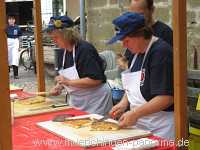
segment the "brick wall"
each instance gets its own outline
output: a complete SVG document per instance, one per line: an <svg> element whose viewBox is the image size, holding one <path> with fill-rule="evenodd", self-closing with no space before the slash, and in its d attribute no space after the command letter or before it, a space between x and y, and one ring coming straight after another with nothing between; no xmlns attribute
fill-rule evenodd
<svg viewBox="0 0 200 150"><path fill-rule="evenodd" d="M130 0L86 0L86 6L88 18L87 29L87 40L93 43L97 48L100 51L107 49L110 49L114 51L122 51L122 47L120 43L115 44L111 46L109 46L105 44L108 39L114 35L114 32L113 27L111 23L114 18L122 13L122 12L126 10L129 4ZM188 35L188 66L189 68L193 68L194 56L194 46L196 47L198 55L198 64L199 64L198 68L200 69L200 43L199 45L200 36L199 31L200 33L200 0L189 0L187 1L187 5ZM155 12L155 17L171 26L172 20L172 10L171 12L172 5L171 0L155 0L156 11Z"/></svg>
<svg viewBox="0 0 200 150"><path fill-rule="evenodd" d="M129 3L129 0L121 0L120 4L119 2L118 4L118 0L86 0L86 4L88 17L87 30L87 39L93 43L97 48L99 51L107 49L111 49L115 51L120 51L122 48L121 44L119 43L109 46L105 44L107 40L111 38L114 34L114 32L112 22L113 19L121 14L127 7Z"/></svg>

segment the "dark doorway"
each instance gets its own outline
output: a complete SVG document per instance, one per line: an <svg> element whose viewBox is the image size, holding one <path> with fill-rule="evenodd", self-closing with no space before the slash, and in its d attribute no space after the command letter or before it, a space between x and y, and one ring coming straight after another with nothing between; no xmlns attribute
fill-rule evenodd
<svg viewBox="0 0 200 150"><path fill-rule="evenodd" d="M7 16L9 14L14 14L16 17L17 24L20 25L33 24L33 1L26 1L22 2L7 2L6 5L6 12Z"/></svg>

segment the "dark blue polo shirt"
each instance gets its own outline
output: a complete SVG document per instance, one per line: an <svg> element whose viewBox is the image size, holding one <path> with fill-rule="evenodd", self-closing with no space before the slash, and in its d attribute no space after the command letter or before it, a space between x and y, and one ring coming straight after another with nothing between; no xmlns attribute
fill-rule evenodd
<svg viewBox="0 0 200 150"><path fill-rule="evenodd" d="M17 38L22 35L22 33L20 29L17 25L13 26L8 26L6 30L7 36L9 38Z"/></svg>
<svg viewBox="0 0 200 150"><path fill-rule="evenodd" d="M173 46L173 32L171 28L167 25L164 23L160 21L157 21L152 27L153 31L153 35L158 37L162 39L172 46ZM128 59L126 60L129 60L129 66L131 62L133 57L133 54L127 49L125 52L124 56Z"/></svg>
<svg viewBox="0 0 200 150"><path fill-rule="evenodd" d="M173 60L172 47L164 41L160 39L154 43L150 49L147 55L143 66L142 69L144 72L144 78L141 82L140 85L140 89L142 94L146 101L150 100L154 97L160 95L169 95L173 96ZM143 60L145 54L139 54L131 70L133 72L140 71ZM169 107L164 111L173 111L173 106Z"/></svg>
<svg viewBox="0 0 200 150"><path fill-rule="evenodd" d="M158 37L162 39L173 47L173 32L171 28L166 24L160 21L158 21L154 24L153 24L152 28L153 30L153 34Z"/></svg>
<svg viewBox="0 0 200 150"><path fill-rule="evenodd" d="M75 47L75 55L76 67L80 78L88 77L95 80L102 80L102 82L106 82L106 77L104 74L105 69L104 67L104 63L100 56L99 55L95 47L91 44L85 41L81 40ZM72 52L66 52L65 60L65 64L64 68L68 68L73 66L74 62L73 61L73 57ZM59 54L58 65L58 69L61 69L62 67L63 52Z"/></svg>

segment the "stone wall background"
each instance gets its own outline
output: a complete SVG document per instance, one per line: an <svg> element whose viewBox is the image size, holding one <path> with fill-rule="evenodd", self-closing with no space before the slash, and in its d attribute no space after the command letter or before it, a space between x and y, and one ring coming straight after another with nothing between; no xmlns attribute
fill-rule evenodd
<svg viewBox="0 0 200 150"><path fill-rule="evenodd" d="M122 13L127 9L130 2L130 0L86 0L86 7L88 19L87 26L87 40L93 43L99 51L106 50L112 50L116 52L123 52L123 49L120 43L115 44L111 46L109 46L105 44L108 39L114 35L114 32L113 27L111 23L114 18ZM188 24L187 22L188 28L188 68L193 69L194 67L194 55L195 47L198 54L198 69L200 69L200 13L200 0L188 0L187 3L187 18ZM155 0L155 2L156 10L154 15L157 20L157 18L171 26L172 26L172 0Z"/></svg>

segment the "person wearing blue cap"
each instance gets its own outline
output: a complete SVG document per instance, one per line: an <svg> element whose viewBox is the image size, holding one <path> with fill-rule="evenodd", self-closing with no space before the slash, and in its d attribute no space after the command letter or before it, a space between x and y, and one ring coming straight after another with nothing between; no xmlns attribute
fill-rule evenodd
<svg viewBox="0 0 200 150"><path fill-rule="evenodd" d="M173 97L173 64L172 47L167 43L161 39L157 37L153 36L152 30L145 24L145 19L143 15L138 13L131 12L127 12L113 20L113 23L116 29L116 34L107 44L112 44L118 41L121 41L124 48L128 48L131 52L135 54L130 66L126 71L122 72L122 83L124 88L126 92L120 103L114 106L110 112L110 115L114 115L116 117L120 117L119 121L120 127L125 127L135 125L139 128L146 130L150 130L154 134L161 137L168 139L174 139L175 130L174 129ZM130 102L130 111L125 112L126 109Z"/></svg>
<svg viewBox="0 0 200 150"><path fill-rule="evenodd" d="M129 11L135 12L139 13L144 14L146 22L147 25L152 28L153 32L153 36L154 35L162 39L172 46L173 46L173 32L171 28L166 24L158 20L157 21L153 19L153 14L155 9L154 4L154 0L131 0L131 5L130 3ZM127 49L126 50L124 54L124 55L127 59L129 61L128 64L130 66L132 59L134 55Z"/></svg>
<svg viewBox="0 0 200 150"><path fill-rule="evenodd" d="M52 31L56 29L61 29L66 28L73 27L74 23L72 19L70 17L66 16L54 16L50 17L50 20L47 28L46 28L42 31L50 33Z"/></svg>
<svg viewBox="0 0 200 150"><path fill-rule="evenodd" d="M8 48L8 56L9 68L9 72L11 67L13 68L14 78L15 79L19 79L18 73L19 57L19 38L22 34L21 30L17 24L16 26L16 21L15 16L10 14L9 16L8 14L8 25L6 29L7 38Z"/></svg>
<svg viewBox="0 0 200 150"><path fill-rule="evenodd" d="M112 107L112 101L111 90L106 82L106 77L104 73L105 69L104 62L99 56L97 51L93 45L81 39L78 32L76 32L73 28L69 28L67 19L60 19L54 18L49 26L47 30L50 36L53 40L59 47L64 49L64 53L59 60L58 64L59 74L55 79L58 84L51 90L50 95L57 95L61 93L62 89L66 89L70 97L69 102L70 106L72 106L86 112L99 114L103 115L107 115Z"/></svg>

